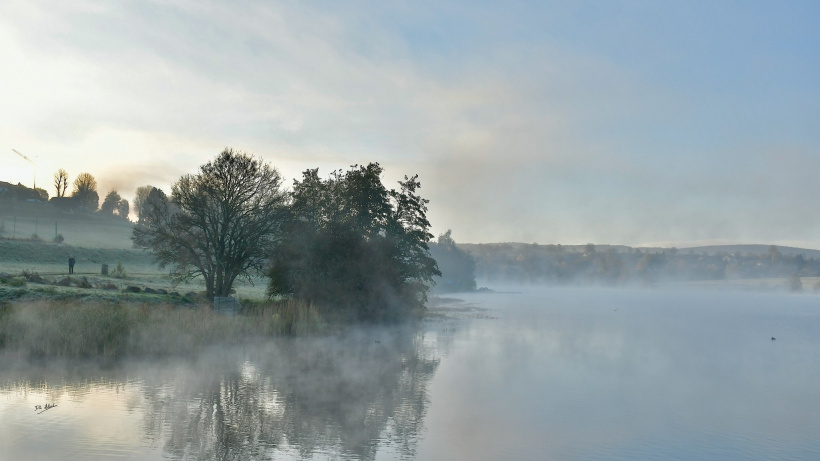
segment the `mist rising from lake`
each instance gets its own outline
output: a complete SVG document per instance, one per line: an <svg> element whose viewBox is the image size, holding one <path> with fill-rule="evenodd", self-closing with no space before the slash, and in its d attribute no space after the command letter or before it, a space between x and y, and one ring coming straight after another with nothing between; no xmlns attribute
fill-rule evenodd
<svg viewBox="0 0 820 461"><path fill-rule="evenodd" d="M446 311L448 317L434 317L413 328L365 328L326 338L282 339L235 349L210 349L197 358L125 363L105 369L77 362L22 367L6 358L0 385L0 459L96 459L115 455L125 459L417 459L486 460L509 459L817 459L820 454L820 387L820 305L816 297L805 295L523 288L519 293L468 294ZM34 406L57 403L57 407L38 413Z"/></svg>

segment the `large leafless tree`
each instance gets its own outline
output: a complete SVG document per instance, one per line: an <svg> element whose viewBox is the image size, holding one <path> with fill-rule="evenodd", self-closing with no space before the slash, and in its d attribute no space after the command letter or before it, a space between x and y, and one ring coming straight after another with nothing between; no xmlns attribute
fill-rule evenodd
<svg viewBox="0 0 820 461"><path fill-rule="evenodd" d="M279 237L279 229L285 215L286 195L282 188L282 177L276 169L250 155L226 149L214 160L201 166L198 174L182 176L173 186L170 199L161 191L155 188L148 194L132 237L135 246L151 249L161 267L171 266L177 280L188 280L201 275L204 279L209 300L216 296L228 296L236 279L240 277L250 277L256 271L263 269L271 248Z"/></svg>

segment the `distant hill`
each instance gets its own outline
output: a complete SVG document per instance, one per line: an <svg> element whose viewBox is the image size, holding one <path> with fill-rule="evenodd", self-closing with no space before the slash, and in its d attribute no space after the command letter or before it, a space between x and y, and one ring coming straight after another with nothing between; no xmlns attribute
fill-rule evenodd
<svg viewBox="0 0 820 461"><path fill-rule="evenodd" d="M75 246L90 248L121 249L132 249L132 243L130 239L134 223L118 217L106 216L94 213L60 211L49 203L23 202L16 200L0 200L0 239L29 239L36 233L40 240L51 242L57 233L63 236L65 244Z"/></svg>
<svg viewBox="0 0 820 461"><path fill-rule="evenodd" d="M737 254L746 255L750 253L754 255L768 254L769 244L745 244L743 245L718 245L678 248L674 249L681 253L706 254L713 255L718 253ZM515 251L519 251L527 248L554 249L559 247L565 251L575 253L584 253L586 245L535 244L517 242L501 242L496 243L473 244L469 243L459 243L458 246L470 252L479 251L482 247L486 249L492 248L496 249L505 248ZM645 253L660 253L674 250L670 247L633 247L622 245L595 244L596 251L603 252L613 250L617 253L633 252L637 249ZM785 256L793 256L801 254L806 258L820 258L820 250L809 249L775 245L779 252Z"/></svg>
<svg viewBox="0 0 820 461"><path fill-rule="evenodd" d="M692 251L697 254L709 254L722 253L746 255L750 253L754 255L768 254L770 245L760 244L750 244L748 245L720 245L704 246L688 248L682 248L678 251L685 252ZM801 254L806 258L820 258L820 250L817 250L776 245L777 250L784 256L793 256Z"/></svg>
<svg viewBox="0 0 820 461"><path fill-rule="evenodd" d="M595 245L544 245L517 243L500 243L496 244L464 244L459 246L475 259L476 279L520 283L575 284L650 284L662 282L676 282L757 279L778 279L781 287L788 278L787 286L796 291L801 290L800 279L812 280L820 276L820 251L790 247L777 247L778 255L769 254L770 245L721 245L679 249L671 248L632 248L627 246Z"/></svg>
<svg viewBox="0 0 820 461"><path fill-rule="evenodd" d="M516 251L535 248L544 249L556 249L560 247L563 250L569 252L583 253L587 245L540 244L516 242L500 242L498 243L484 243L480 244L466 243L458 243L457 246L467 251L478 250L482 248L493 248L497 249L504 248ZM596 251L605 252L611 250L620 253L634 251L634 248L623 245L609 245L605 244L599 245L595 244ZM662 249L656 249L659 251Z"/></svg>

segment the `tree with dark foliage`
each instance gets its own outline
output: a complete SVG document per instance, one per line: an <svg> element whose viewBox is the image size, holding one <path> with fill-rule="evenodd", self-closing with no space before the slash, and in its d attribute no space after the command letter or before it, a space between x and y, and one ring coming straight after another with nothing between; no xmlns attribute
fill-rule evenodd
<svg viewBox="0 0 820 461"><path fill-rule="evenodd" d="M100 208L101 213L108 216L112 216L114 212L118 207L119 203L122 199L116 190L111 190L106 196Z"/></svg>
<svg viewBox="0 0 820 461"><path fill-rule="evenodd" d="M282 243L276 247L271 259L269 294L294 296L314 303L325 312L369 320L386 320L400 317L425 305L427 292L434 276L440 275L435 260L430 256L428 244L432 236L428 231L430 224L426 217L428 201L415 194L420 184L415 176L399 181L400 190L386 190L381 181L382 169L377 162L364 166L353 165L348 172L334 171L326 181L319 178L318 169L305 170L301 183L295 180L291 196L291 213L286 225Z"/></svg>
<svg viewBox="0 0 820 461"><path fill-rule="evenodd" d="M117 204L115 210L118 216L128 221L128 217L130 210L130 205L127 199L120 199Z"/></svg>
<svg viewBox="0 0 820 461"><path fill-rule="evenodd" d="M160 267L171 266L177 281L189 280L200 275L204 278L208 298L212 300L214 296L229 296L234 282L238 277L250 277L253 273L262 269L279 235L280 226L285 216L286 195L281 188L282 180L278 170L249 155L225 149L215 160L201 166L199 174L182 176L173 186L170 199L160 190L153 187L146 199L140 214L140 222L135 227L132 239L137 247L152 249Z"/></svg>
<svg viewBox="0 0 820 461"><path fill-rule="evenodd" d="M137 216L138 223L142 221L142 214L143 206L147 199L149 194L154 187L147 185L138 187L135 192L134 203L134 211Z"/></svg>
<svg viewBox="0 0 820 461"><path fill-rule="evenodd" d="M448 230L443 234L439 236L437 242L430 245L431 254L437 262L442 274L435 287L437 292L457 292L472 291L476 289L475 273L476 267L474 258L467 252L457 247L456 243L452 237L452 231Z"/></svg>
<svg viewBox="0 0 820 461"><path fill-rule="evenodd" d="M74 189L72 194L86 211L96 211L99 205L99 196L97 190L97 182L93 175L84 172L78 175L74 182Z"/></svg>

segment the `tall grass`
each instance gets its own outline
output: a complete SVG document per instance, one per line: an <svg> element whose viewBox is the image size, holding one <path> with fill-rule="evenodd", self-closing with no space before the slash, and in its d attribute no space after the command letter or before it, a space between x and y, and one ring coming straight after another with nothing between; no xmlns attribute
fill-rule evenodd
<svg viewBox="0 0 820 461"><path fill-rule="evenodd" d="M116 357L130 355L174 355L194 353L211 344L238 344L257 337L294 334L307 334L319 331L324 326L315 308L302 302L290 300L257 305L237 316L226 316L215 312L208 306L193 308L162 305L86 302L79 302L67 304L56 301L21 302L0 306L0 349L29 357Z"/></svg>
<svg viewBox="0 0 820 461"><path fill-rule="evenodd" d="M299 300L288 299L276 303L267 308L272 311L273 324L276 329L275 333L289 335L293 334L300 335L322 330L324 327L324 323L316 307L312 304L308 304Z"/></svg>

